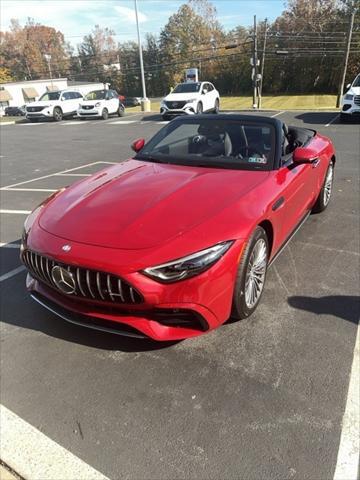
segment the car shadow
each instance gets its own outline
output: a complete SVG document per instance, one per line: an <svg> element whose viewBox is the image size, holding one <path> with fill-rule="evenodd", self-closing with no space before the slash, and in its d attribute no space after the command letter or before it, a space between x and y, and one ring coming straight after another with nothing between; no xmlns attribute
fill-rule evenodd
<svg viewBox="0 0 360 480"><path fill-rule="evenodd" d="M337 115L338 117L331 124L336 124L340 123L339 112L335 111L326 111L322 112L308 112L295 115L295 118L302 121L304 124L321 125L325 125L332 121Z"/></svg>
<svg viewBox="0 0 360 480"><path fill-rule="evenodd" d="M147 114L149 115L144 115L141 119L141 121L147 122L146 121L152 122L157 121L161 121L163 120L161 115L159 114Z"/></svg>
<svg viewBox="0 0 360 480"><path fill-rule="evenodd" d="M359 324L360 310L360 296L332 295L318 298L306 296L293 296L288 298L288 302L291 307L320 315L322 314L335 316L356 324Z"/></svg>

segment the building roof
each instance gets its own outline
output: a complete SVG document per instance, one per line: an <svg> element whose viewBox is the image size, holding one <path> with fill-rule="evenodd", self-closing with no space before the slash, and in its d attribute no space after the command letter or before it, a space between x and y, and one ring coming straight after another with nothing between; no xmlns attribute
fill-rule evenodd
<svg viewBox="0 0 360 480"><path fill-rule="evenodd" d="M23 94L29 99L31 99L39 96L39 95L36 89L32 87L25 87L27 88L22 88Z"/></svg>
<svg viewBox="0 0 360 480"><path fill-rule="evenodd" d="M13 99L11 95L6 89L2 89L1 91L0 89L0 102L6 102Z"/></svg>
<svg viewBox="0 0 360 480"><path fill-rule="evenodd" d="M23 85L37 83L42 83L46 82L47 83L51 83L51 79L47 78L45 79L29 80L10 82L2 82L1 85ZM53 78L52 81L54 82L63 81L67 81L67 78Z"/></svg>

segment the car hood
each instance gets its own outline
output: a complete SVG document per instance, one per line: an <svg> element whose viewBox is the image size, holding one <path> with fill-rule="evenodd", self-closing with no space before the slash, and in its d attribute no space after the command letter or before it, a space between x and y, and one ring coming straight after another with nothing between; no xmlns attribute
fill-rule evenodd
<svg viewBox="0 0 360 480"><path fill-rule="evenodd" d="M40 107L51 106L58 103L60 101L51 100L53 101L48 100L50 101L35 101L30 103L25 106L28 107Z"/></svg>
<svg viewBox="0 0 360 480"><path fill-rule="evenodd" d="M193 98L197 98L201 95L197 92L192 92L188 93L171 93L164 98L164 101L182 101L187 100Z"/></svg>
<svg viewBox="0 0 360 480"><path fill-rule="evenodd" d="M350 94L359 95L360 93L360 87L351 87L348 92L345 92Z"/></svg>
<svg viewBox="0 0 360 480"><path fill-rule="evenodd" d="M90 105L94 106L95 104L99 102L103 102L104 100L102 99L100 100L82 100L80 101L81 105Z"/></svg>
<svg viewBox="0 0 360 480"><path fill-rule="evenodd" d="M184 233L219 213L225 208L235 202L267 177L268 172L251 171L243 171L158 164L133 160L106 169L70 187L47 204L39 218L40 227L50 233L71 241L112 248L127 249L141 249L159 246Z"/></svg>

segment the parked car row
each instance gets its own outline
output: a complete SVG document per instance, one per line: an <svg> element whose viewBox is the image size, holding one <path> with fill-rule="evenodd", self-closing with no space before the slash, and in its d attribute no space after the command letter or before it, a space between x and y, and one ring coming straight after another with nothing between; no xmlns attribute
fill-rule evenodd
<svg viewBox="0 0 360 480"><path fill-rule="evenodd" d="M42 95L39 100L26 105L26 118L32 122L36 122L42 119L52 119L55 121L60 121L64 118L75 116L82 119L91 117L107 119L109 115L116 114L120 116L125 115L125 107L119 98L119 94L113 89L91 91L84 98L79 91L67 90L52 92L48 92Z"/></svg>

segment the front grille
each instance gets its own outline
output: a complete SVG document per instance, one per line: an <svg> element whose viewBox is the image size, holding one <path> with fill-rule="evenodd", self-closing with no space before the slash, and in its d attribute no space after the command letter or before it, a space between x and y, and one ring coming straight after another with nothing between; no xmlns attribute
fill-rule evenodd
<svg viewBox="0 0 360 480"><path fill-rule="evenodd" d="M165 102L166 106L170 109L181 109L185 106L187 102L185 101L169 101Z"/></svg>
<svg viewBox="0 0 360 480"><path fill-rule="evenodd" d="M356 105L360 105L360 95L358 95L354 97L354 102Z"/></svg>
<svg viewBox="0 0 360 480"><path fill-rule="evenodd" d="M107 273L64 264L44 256L38 254L29 250L25 250L22 255L22 260L33 277L64 294L64 293L55 283L52 275L52 271L55 266L61 267L71 273L74 284L74 292L67 295L70 297L77 297L86 298L90 300L112 302L120 304L138 304L143 302L142 296L136 289L120 278L112 274Z"/></svg>
<svg viewBox="0 0 360 480"><path fill-rule="evenodd" d="M92 105L82 105L82 106L81 108L85 110L90 110L94 108L94 106Z"/></svg>
<svg viewBox="0 0 360 480"><path fill-rule="evenodd" d="M26 107L26 111L29 112L38 112L42 111L44 107Z"/></svg>

